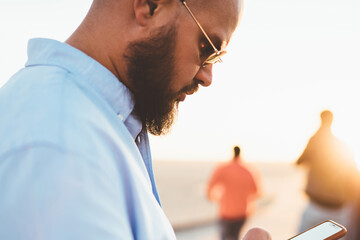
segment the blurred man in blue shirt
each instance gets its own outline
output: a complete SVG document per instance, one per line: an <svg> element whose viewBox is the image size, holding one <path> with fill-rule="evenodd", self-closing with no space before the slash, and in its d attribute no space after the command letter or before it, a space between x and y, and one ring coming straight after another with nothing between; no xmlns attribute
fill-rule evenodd
<svg viewBox="0 0 360 240"><path fill-rule="evenodd" d="M184 0L94 0L91 9L81 25L65 43L47 39L31 39L28 46L28 60L24 68L15 74L0 91L0 239L142 239L176 239L171 226L162 210L154 181L147 131L157 136L166 133L172 125L178 103L197 90L199 85L210 86L212 79L212 65L220 60L234 30L237 26L242 5L238 0L189 0L189 7ZM261 230L251 235L261 234ZM197 20L192 12L196 12Z"/></svg>

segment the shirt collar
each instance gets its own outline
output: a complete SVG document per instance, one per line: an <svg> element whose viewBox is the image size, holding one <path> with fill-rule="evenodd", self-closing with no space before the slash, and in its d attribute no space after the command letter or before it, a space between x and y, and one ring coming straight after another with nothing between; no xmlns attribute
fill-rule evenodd
<svg viewBox="0 0 360 240"><path fill-rule="evenodd" d="M55 40L39 38L29 40L28 47L28 60L25 66L44 65L53 65L64 69L76 75L82 75L82 78L76 78L77 81L85 80L87 84L91 86L96 91L102 95L111 106L123 122L132 122L131 127L129 130L134 138L138 135L142 128L141 121L132 114L135 104L133 95L127 87L116 78L114 74L98 62L79 50L67 44ZM129 115L133 115L129 121L128 119ZM125 125L129 128L128 124Z"/></svg>

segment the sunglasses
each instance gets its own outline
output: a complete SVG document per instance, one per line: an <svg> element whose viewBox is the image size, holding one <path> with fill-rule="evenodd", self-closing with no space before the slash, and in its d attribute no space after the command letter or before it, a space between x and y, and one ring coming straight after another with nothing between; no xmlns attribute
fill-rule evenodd
<svg viewBox="0 0 360 240"><path fill-rule="evenodd" d="M219 51L214 45L200 24L195 17L192 12L187 5L188 4L184 1L186 0L180 0L183 4L192 17L195 22L202 32L212 47L214 51L211 55L210 54L202 64L202 67L206 67L207 65L214 64L218 62L222 62L221 56L222 56L227 52L223 50L221 50Z"/></svg>

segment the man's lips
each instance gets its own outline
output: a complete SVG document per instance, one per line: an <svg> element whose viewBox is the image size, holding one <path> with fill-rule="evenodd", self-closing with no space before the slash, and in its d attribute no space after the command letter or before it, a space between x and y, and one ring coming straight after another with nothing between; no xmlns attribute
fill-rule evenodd
<svg viewBox="0 0 360 240"><path fill-rule="evenodd" d="M191 90L193 91L184 92L179 95L179 101L184 101L185 100L187 95L191 95L195 93L197 91L195 90Z"/></svg>
<svg viewBox="0 0 360 240"><path fill-rule="evenodd" d="M196 91L197 93L198 88L199 88L197 84L196 86L189 88L184 91L180 92L178 96L179 96L178 99L180 101L184 101L187 95L191 95L195 93Z"/></svg>

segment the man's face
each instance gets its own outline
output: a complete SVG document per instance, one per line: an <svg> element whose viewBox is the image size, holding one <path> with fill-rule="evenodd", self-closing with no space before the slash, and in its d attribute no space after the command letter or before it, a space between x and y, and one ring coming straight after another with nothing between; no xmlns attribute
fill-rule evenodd
<svg viewBox="0 0 360 240"><path fill-rule="evenodd" d="M128 46L124 54L127 64L127 77L131 83L131 89L135 97L135 109L136 113L141 119L146 126L149 132L155 135L159 135L167 133L174 121L177 111L178 103L184 100L186 96L197 91L199 84L203 86L210 86L212 79L212 65L202 68L201 64L213 50L201 31L185 8L179 4L180 17L175 17L173 22L157 29L149 37L132 42ZM198 11L197 18L215 45L220 50L226 46L237 24L239 14L238 9L234 8L234 4L226 4L225 2L235 3L238 0L225 0L221 1L209 1L208 7L212 11Z"/></svg>
<svg viewBox="0 0 360 240"><path fill-rule="evenodd" d="M182 86L182 88L176 91L172 90L171 86L175 78L175 50L177 42L177 34L175 23L159 29L149 38L130 43L125 54L125 58L127 61L127 77L132 81L132 89L135 99L135 109L136 113L141 119L146 126L148 131L155 135L159 135L167 133L175 119L179 101L183 100L184 95L194 93L198 88L198 83L194 81Z"/></svg>

